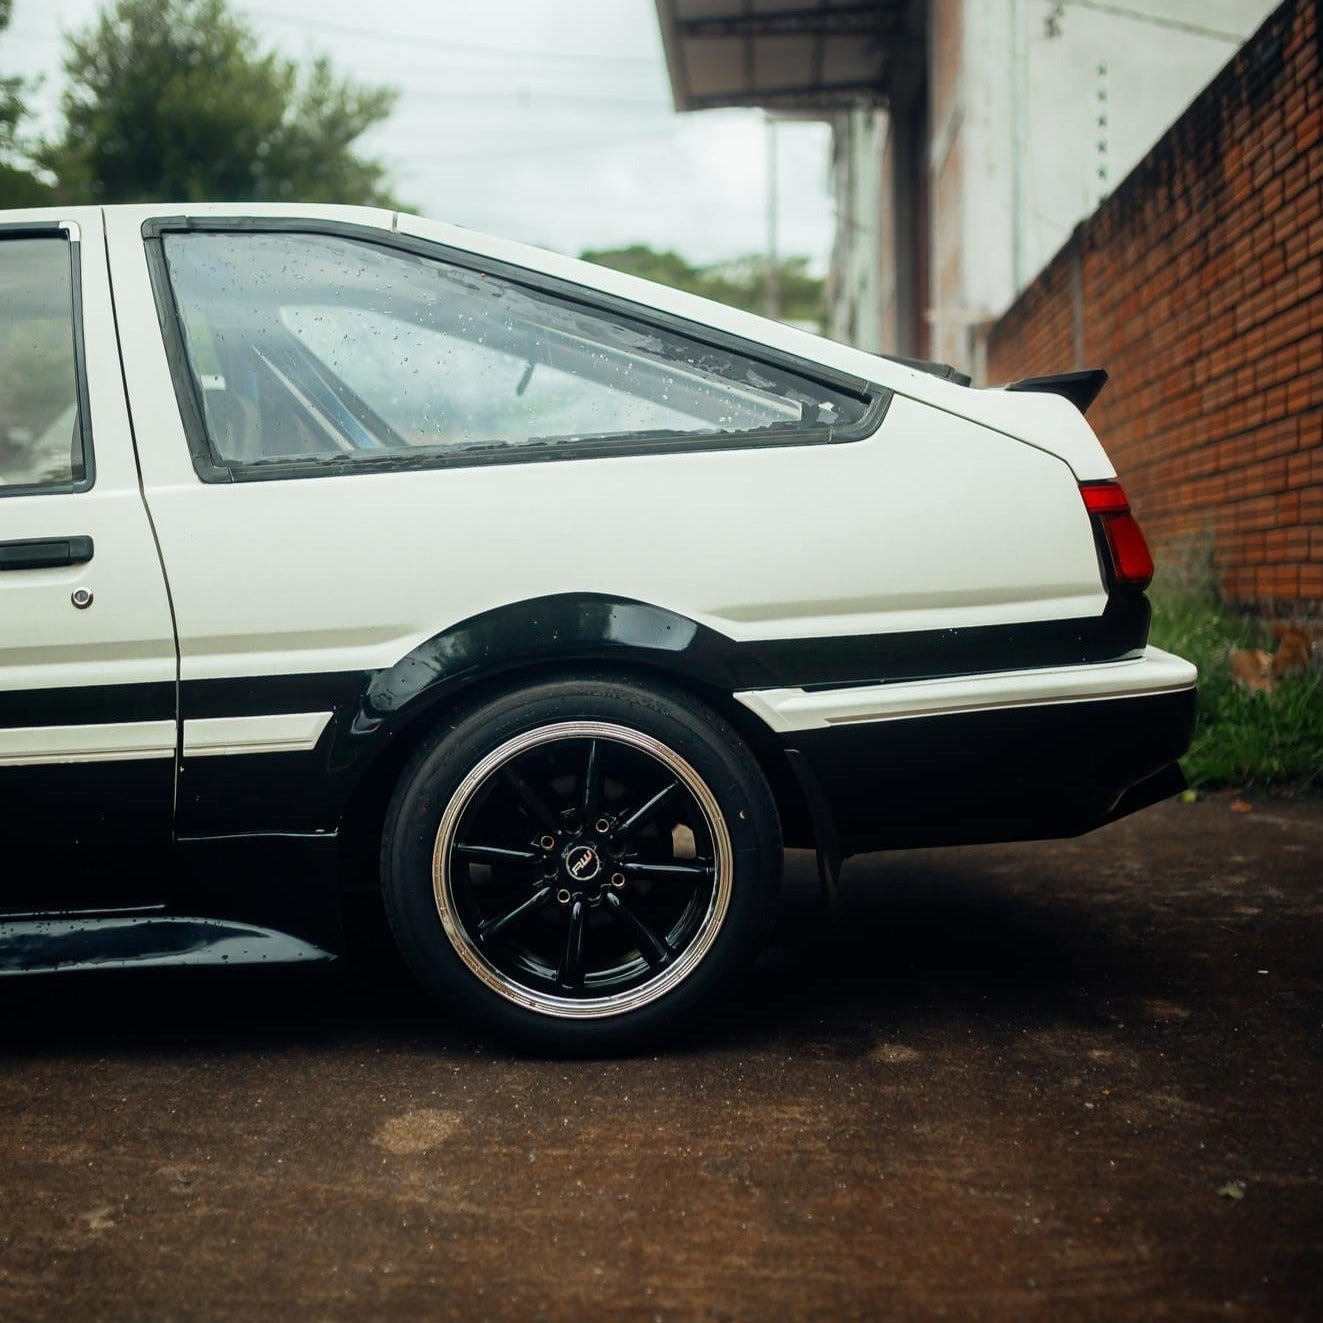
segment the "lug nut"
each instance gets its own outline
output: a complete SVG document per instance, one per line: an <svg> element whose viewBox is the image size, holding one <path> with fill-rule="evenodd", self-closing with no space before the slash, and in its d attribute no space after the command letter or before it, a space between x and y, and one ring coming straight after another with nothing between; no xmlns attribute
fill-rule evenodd
<svg viewBox="0 0 1323 1323"><path fill-rule="evenodd" d="M597 820L594 826L595 832L600 835L606 835L610 830L611 824L609 820L603 817Z"/></svg>
<svg viewBox="0 0 1323 1323"><path fill-rule="evenodd" d="M557 901L562 905L566 905L570 903L572 899L571 891L563 888L557 891L556 896Z"/></svg>
<svg viewBox="0 0 1323 1323"><path fill-rule="evenodd" d="M555 838L549 834L545 834L540 838L539 843L541 849L548 852L554 850L556 843Z"/></svg>
<svg viewBox="0 0 1323 1323"><path fill-rule="evenodd" d="M626 881L625 876L618 872L613 874L610 879L610 885L618 889L624 887Z"/></svg>

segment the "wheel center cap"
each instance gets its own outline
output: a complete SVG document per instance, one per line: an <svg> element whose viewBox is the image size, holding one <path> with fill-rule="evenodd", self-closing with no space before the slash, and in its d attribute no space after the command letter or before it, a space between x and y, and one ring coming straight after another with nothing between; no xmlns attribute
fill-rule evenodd
<svg viewBox="0 0 1323 1323"><path fill-rule="evenodd" d="M585 844L577 844L570 847L564 854L564 863L566 871L574 881L582 883L591 881L600 873L602 866L600 855L594 848Z"/></svg>

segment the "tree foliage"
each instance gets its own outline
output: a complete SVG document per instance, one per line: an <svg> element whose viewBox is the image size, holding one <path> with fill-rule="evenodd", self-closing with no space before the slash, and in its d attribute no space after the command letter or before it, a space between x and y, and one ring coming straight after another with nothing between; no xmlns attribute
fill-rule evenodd
<svg viewBox="0 0 1323 1323"><path fill-rule="evenodd" d="M12 148L18 123L25 111L22 98L23 80L20 76L0 77L0 151L7 151ZM12 0L0 0L0 34L8 28L12 15Z"/></svg>
<svg viewBox="0 0 1323 1323"><path fill-rule="evenodd" d="M352 151L358 137L389 114L397 94L389 88L360 86L338 76L324 57L304 70L274 53L261 51L254 33L220 0L120 0L95 23L69 39L62 139L45 150L41 162L58 176L62 196L75 201L318 201L390 204L383 166Z"/></svg>
<svg viewBox="0 0 1323 1323"><path fill-rule="evenodd" d="M763 312L766 307L767 259L755 255L707 267L696 267L674 251L654 249L641 243L613 249L585 250L581 258L750 311ZM823 280L809 275L807 258L799 257L778 260L775 268L780 318L787 321L821 323L824 303Z"/></svg>
<svg viewBox="0 0 1323 1323"><path fill-rule="evenodd" d="M26 112L24 97L26 82L21 76L0 77L0 207L19 207L43 205L51 200L52 190L16 159L24 154L18 128ZM0 36L8 28L12 13L12 0L0 0Z"/></svg>

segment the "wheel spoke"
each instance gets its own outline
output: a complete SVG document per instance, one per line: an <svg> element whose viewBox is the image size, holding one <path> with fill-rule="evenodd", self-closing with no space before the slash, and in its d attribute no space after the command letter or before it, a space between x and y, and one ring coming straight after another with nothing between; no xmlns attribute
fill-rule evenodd
<svg viewBox="0 0 1323 1323"><path fill-rule="evenodd" d="M669 963L673 955L670 947L624 903L618 895L613 892L605 896L606 902L613 912L636 937L640 943L640 952L651 966L658 967Z"/></svg>
<svg viewBox="0 0 1323 1323"><path fill-rule="evenodd" d="M671 794L679 788L679 781L672 781L626 817L617 825L616 834L619 838L628 836L647 824Z"/></svg>
<svg viewBox="0 0 1323 1323"><path fill-rule="evenodd" d="M513 767L508 765L502 769L504 777L532 818L547 831L554 833L558 831L560 823L556 815L551 811L543 800Z"/></svg>
<svg viewBox="0 0 1323 1323"><path fill-rule="evenodd" d="M628 877L647 880L682 882L695 885L710 878L714 872L712 862L704 860L680 863L654 863L638 861L621 861L617 867Z"/></svg>
<svg viewBox="0 0 1323 1323"><path fill-rule="evenodd" d="M548 884L504 915L485 921L478 927L477 934L480 940L484 941L494 936L508 925L541 908L553 894L553 888Z"/></svg>
<svg viewBox="0 0 1323 1323"><path fill-rule="evenodd" d="M583 952L584 923L587 907L583 899L575 899L572 905L566 943L558 976L558 982L567 989L577 989L582 986L583 976L582 960Z"/></svg>
<svg viewBox="0 0 1323 1323"><path fill-rule="evenodd" d="M540 860L542 856L531 850L518 849L469 843L456 843L454 849L457 854L476 861L492 863L507 862L534 862Z"/></svg>
<svg viewBox="0 0 1323 1323"><path fill-rule="evenodd" d="M600 798L601 784L601 743L597 740L590 740L583 786L581 806L585 829L597 812Z"/></svg>

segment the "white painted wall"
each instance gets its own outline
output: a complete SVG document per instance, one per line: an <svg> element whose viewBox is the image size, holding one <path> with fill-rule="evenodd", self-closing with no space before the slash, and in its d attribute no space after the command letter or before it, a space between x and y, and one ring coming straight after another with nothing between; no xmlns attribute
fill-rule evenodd
<svg viewBox="0 0 1323 1323"><path fill-rule="evenodd" d="M937 262L933 262L929 302L934 348L966 370L976 370L974 325L1000 315L1060 249L1072 231L1131 170L1235 53L1236 42L1155 25L1111 11L1127 8L1157 19L1250 36L1275 7L1275 0L1127 0L1102 11L1072 0L962 0L961 75L952 105L932 108L928 166L934 173L958 143L960 166L960 271L955 287L940 288ZM832 336L850 339L847 313L838 302L871 298L879 308L893 275L876 239L878 229L858 209L879 185L884 208L891 200L880 174L886 115L856 112L851 117L851 150L836 156L837 235L833 268L839 277L828 323ZM1023 105L1022 189L1019 205L1020 281L1015 280L1014 126L1018 102ZM859 308L854 314L855 341L868 349L893 350L885 323L870 323ZM1023 21L1024 76L1014 76L1013 19ZM854 127L866 117L878 122L868 139ZM945 219L929 217L935 233ZM880 333L877 343L857 337Z"/></svg>
<svg viewBox="0 0 1323 1323"><path fill-rule="evenodd" d="M1048 19L1059 6L1052 0L1024 0L1027 46L1027 132L1023 224L1025 284L1045 266L1073 230L1133 168L1231 58L1238 47L1234 42L1173 30L1066 2L1058 21L1060 36L1048 36ZM1187 23L1249 37L1276 6L1277 0L1127 0L1121 7L1141 10L1157 18ZM998 61L978 58L979 47L967 47L967 66L974 82L1004 83L1003 102L1010 104L1009 70ZM999 312L1019 291L1007 286L987 289L988 306ZM1005 10L984 0L966 0L965 10ZM1000 141L1001 155L1008 158L1009 135ZM985 202L977 192L969 201L976 210Z"/></svg>

